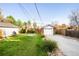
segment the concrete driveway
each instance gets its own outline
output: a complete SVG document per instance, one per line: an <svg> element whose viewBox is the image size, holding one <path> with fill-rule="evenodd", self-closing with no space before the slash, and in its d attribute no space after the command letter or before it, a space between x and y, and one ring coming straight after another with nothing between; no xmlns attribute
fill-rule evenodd
<svg viewBox="0 0 79 59"><path fill-rule="evenodd" d="M76 38L73 38L60 35L47 35L46 37L52 40L58 41L57 42L59 47L62 51L64 55L71 56L79 56L79 40L78 42Z"/></svg>

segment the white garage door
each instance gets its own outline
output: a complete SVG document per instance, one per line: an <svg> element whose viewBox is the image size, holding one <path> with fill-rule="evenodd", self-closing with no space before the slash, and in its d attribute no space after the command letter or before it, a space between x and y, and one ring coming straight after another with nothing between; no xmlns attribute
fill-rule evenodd
<svg viewBox="0 0 79 59"><path fill-rule="evenodd" d="M44 35L53 35L53 29L46 29L48 28L44 29Z"/></svg>

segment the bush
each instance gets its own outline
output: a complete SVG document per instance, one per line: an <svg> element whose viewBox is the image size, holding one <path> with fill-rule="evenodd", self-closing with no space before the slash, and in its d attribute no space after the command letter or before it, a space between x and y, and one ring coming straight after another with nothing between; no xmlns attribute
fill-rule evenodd
<svg viewBox="0 0 79 59"><path fill-rule="evenodd" d="M41 50L46 52L50 52L55 51L58 47L56 42L55 41L45 40L41 43L43 44L37 44L37 47L40 47Z"/></svg>
<svg viewBox="0 0 79 59"><path fill-rule="evenodd" d="M27 33L35 33L35 30L33 29L29 29L31 30L27 30Z"/></svg>
<svg viewBox="0 0 79 59"><path fill-rule="evenodd" d="M26 33L26 29L22 29L21 28L20 33Z"/></svg>
<svg viewBox="0 0 79 59"><path fill-rule="evenodd" d="M38 34L37 32L37 36L38 35L42 38L44 38L46 36L42 34Z"/></svg>
<svg viewBox="0 0 79 59"><path fill-rule="evenodd" d="M46 35L41 35L41 38L44 38L45 36Z"/></svg>

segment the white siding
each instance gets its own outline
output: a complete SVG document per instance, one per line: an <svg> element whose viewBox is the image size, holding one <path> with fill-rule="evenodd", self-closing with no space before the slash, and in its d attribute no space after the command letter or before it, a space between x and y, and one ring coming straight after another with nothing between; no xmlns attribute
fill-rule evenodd
<svg viewBox="0 0 79 59"><path fill-rule="evenodd" d="M14 30L17 34L19 30L18 28L0 28L1 29L3 30L3 36L6 37L4 36L9 36L13 34L13 32Z"/></svg>

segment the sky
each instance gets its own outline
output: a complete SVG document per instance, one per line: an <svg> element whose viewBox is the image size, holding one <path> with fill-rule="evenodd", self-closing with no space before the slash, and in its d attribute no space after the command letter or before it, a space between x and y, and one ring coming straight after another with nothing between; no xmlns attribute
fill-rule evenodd
<svg viewBox="0 0 79 59"><path fill-rule="evenodd" d="M4 17L11 15L17 20L20 19L27 22L29 20L36 22L37 22L37 23L42 25L43 24L50 24L54 22L60 24L69 24L70 21L69 16L71 13L71 11L78 9L79 9L79 4L75 3L76 4L70 3L71 4L65 3L38 3L36 4L40 15L41 17L41 19L40 19L36 10L35 5L34 3L24 3L20 4L25 8L19 7L21 6L17 3L0 3L0 7L2 10Z"/></svg>

